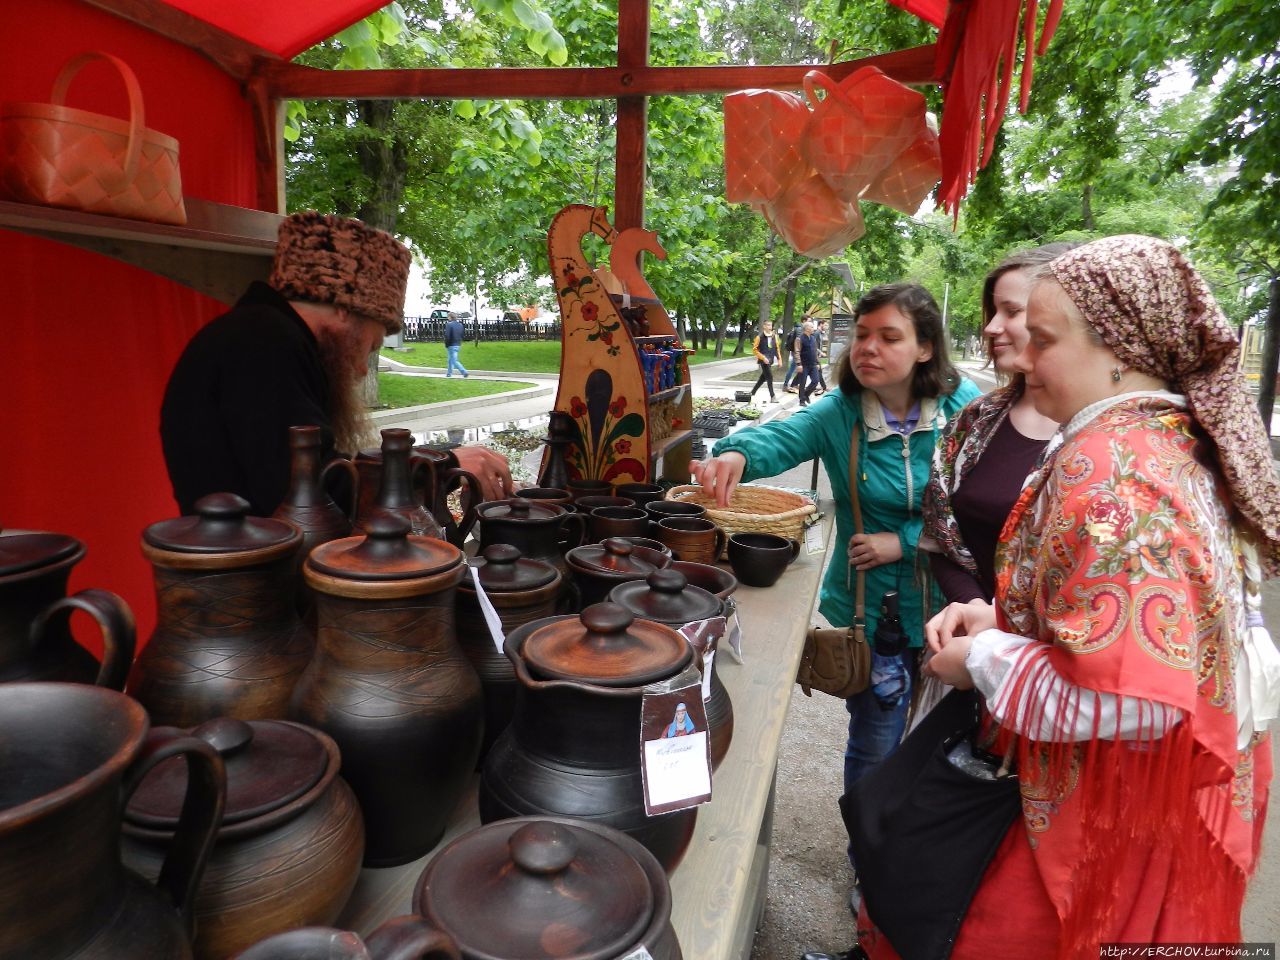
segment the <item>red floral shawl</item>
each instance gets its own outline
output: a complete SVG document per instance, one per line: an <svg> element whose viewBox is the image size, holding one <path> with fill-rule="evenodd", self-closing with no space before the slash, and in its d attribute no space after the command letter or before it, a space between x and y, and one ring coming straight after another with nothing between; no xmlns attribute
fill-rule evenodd
<svg viewBox="0 0 1280 960"><path fill-rule="evenodd" d="M1155 702L1177 707L1185 718L1162 737L1121 741L1094 726L1093 736L1065 744L1017 739L1025 825L1042 878L1062 922L1062 956L1097 957L1100 941L1238 941L1245 880L1256 864L1271 772L1269 738L1259 734L1243 752L1236 748L1234 669L1245 627L1239 540L1221 475L1205 464L1192 417L1164 399L1121 399L1065 442L1031 480L1005 525L996 559L998 616L1002 629L1039 640L1018 667L1007 717L1026 717L1020 729L1039 730L1047 674L1035 668L1046 660L1075 687L1075 710L1096 692L1113 694L1131 707Z"/></svg>

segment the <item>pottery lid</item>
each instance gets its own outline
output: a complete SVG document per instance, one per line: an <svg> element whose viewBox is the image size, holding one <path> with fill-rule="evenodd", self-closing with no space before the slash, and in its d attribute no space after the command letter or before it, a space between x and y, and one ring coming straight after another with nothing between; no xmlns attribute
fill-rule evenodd
<svg viewBox="0 0 1280 960"><path fill-rule="evenodd" d="M282 807L302 796L322 778L329 764L329 753L315 732L299 724L273 720L245 721L221 716L192 729L191 734L211 744L222 757L226 770L227 788L223 827L259 818ZM162 761L144 777L128 804L125 815L128 822L141 828L170 831L177 828L188 783L187 764L181 755Z"/></svg>
<svg viewBox="0 0 1280 960"><path fill-rule="evenodd" d="M533 521L545 521L565 515L567 511L557 504L520 497L514 497L509 499L492 501L480 504L477 509L481 522L488 520Z"/></svg>
<svg viewBox="0 0 1280 960"><path fill-rule="evenodd" d="M606 602L587 607L579 617L553 621L529 634L518 649L530 670L544 679L567 680L613 687L639 686L675 675L691 661L692 651L686 639L669 627L645 620L638 620L623 606Z"/></svg>
<svg viewBox="0 0 1280 960"><path fill-rule="evenodd" d="M435 538L410 534L411 524L407 518L391 511L379 509L373 512L364 525L366 535L331 541L315 548L308 557L307 563L314 571L349 580L368 581L409 580L433 575L457 566L463 562L462 552L455 546Z"/></svg>
<svg viewBox="0 0 1280 960"><path fill-rule="evenodd" d="M212 493L201 498L195 502L196 514L158 522L147 527L143 534L144 541L153 547L173 552L203 554L249 552L283 545L302 536L291 524L279 520L249 516L250 503L234 493Z"/></svg>
<svg viewBox="0 0 1280 960"><path fill-rule="evenodd" d="M634 552L634 545L622 538L607 538L599 544L584 545L569 551L569 558L588 570L605 572L617 575L646 576L659 568Z"/></svg>
<svg viewBox="0 0 1280 960"><path fill-rule="evenodd" d="M517 547L507 544L493 544L483 549L481 556L469 561L486 593L511 593L532 590L550 584L557 576L557 570L550 564L531 558L524 558Z"/></svg>
<svg viewBox="0 0 1280 960"><path fill-rule="evenodd" d="M0 577L17 574L56 564L73 556L84 547L76 538L61 534L41 532L0 536Z"/></svg>
<svg viewBox="0 0 1280 960"><path fill-rule="evenodd" d="M676 570L662 569L654 572L645 579L620 584L609 593L609 600L625 607L638 617L681 626L693 622L721 615L721 601L708 591L689 584L684 574Z"/></svg>
<svg viewBox="0 0 1280 960"><path fill-rule="evenodd" d="M611 960L635 949L653 918L655 897L651 882L640 863L602 831L583 828L561 821L524 818L494 822L464 835L436 855L420 879L415 897L417 911L456 940L461 953L468 957L518 957L533 960Z"/></svg>

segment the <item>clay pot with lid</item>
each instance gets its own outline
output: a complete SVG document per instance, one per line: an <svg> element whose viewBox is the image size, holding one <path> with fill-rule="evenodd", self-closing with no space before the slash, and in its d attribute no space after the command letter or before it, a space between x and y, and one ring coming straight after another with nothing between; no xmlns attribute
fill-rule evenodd
<svg viewBox="0 0 1280 960"><path fill-rule="evenodd" d="M637 619L617 604L603 603L586 608L580 616L553 617L527 624L508 634L505 647L518 681L515 717L486 758L481 771L479 803L482 822L533 814L577 817L623 831L651 851L667 871L679 863L693 831L696 809L646 816L640 758L641 705L645 685L679 675L693 661L693 650L682 635L663 625Z"/></svg>
<svg viewBox="0 0 1280 960"><path fill-rule="evenodd" d="M619 960L644 948L654 960L681 960L682 955L670 922L671 894L665 874L655 857L633 839L602 824L564 818L521 817L488 824L461 836L433 858L420 877L414 895L414 908L427 922L452 937L464 960L547 960L569 957L579 960Z"/></svg>
<svg viewBox="0 0 1280 960"><path fill-rule="evenodd" d="M579 546L585 540L587 521L585 516L554 504L525 498L515 497L484 503L478 509L480 550L499 542L517 547L523 557L548 562L560 572L567 586L569 575L563 551Z"/></svg>
<svg viewBox="0 0 1280 960"><path fill-rule="evenodd" d="M610 591L621 583L643 579L656 570L666 568L672 561L671 554L635 545L624 538L610 538L597 545L585 545L570 551L566 556L566 561L580 595L580 606L584 608L606 600Z"/></svg>
<svg viewBox="0 0 1280 960"><path fill-rule="evenodd" d="M624 607L637 617L662 623L678 631L691 623L727 615L723 601L708 591L690 584L684 574L674 569L657 570L644 580L622 584L610 591L609 600ZM721 637L713 636L705 650L694 644L704 677L703 696L710 736L710 751L713 768L718 766L728 751L734 726L733 708L728 692L717 673L716 644Z"/></svg>
<svg viewBox="0 0 1280 960"><path fill-rule="evenodd" d="M103 589L85 589L70 597L65 593L72 568L83 558L87 550L78 539L57 533L27 532L0 536L0 682L47 680L90 683L122 691L134 654L136 636L132 612L120 597ZM70 616L75 611L87 612L100 627L104 651L101 663L74 640L70 628Z"/></svg>
<svg viewBox="0 0 1280 960"><path fill-rule="evenodd" d="M448 819L466 787L477 760L482 735L482 690L476 673L458 645L455 629L455 592L466 571L461 550L443 541L411 534L405 517L378 511L367 522L368 536L332 541L314 550L304 566L307 582L317 595L318 633L316 652L294 691L291 717L325 732L336 741L342 754L342 774L358 798L366 827L366 865L389 867L423 855L439 841Z"/></svg>
<svg viewBox="0 0 1280 960"><path fill-rule="evenodd" d="M248 516L249 502L232 493L210 494L195 502L196 514L152 524L143 533L142 551L154 567L158 613L157 627L130 674L129 690L147 709L154 723L188 728L222 715L245 720L284 718L294 686L310 658L313 638L298 616L295 601L294 557L303 539L297 529L285 521Z"/></svg>
<svg viewBox="0 0 1280 960"><path fill-rule="evenodd" d="M498 615L504 636L523 624L555 614L561 591L562 577L554 567L543 561L522 557L518 549L508 544L492 544L470 563L473 577L477 578ZM510 662L497 648L481 608L472 578L467 576L458 587L457 620L459 644L478 673L484 693L485 728L481 751L482 758L510 721L514 711L516 680Z"/></svg>
<svg viewBox="0 0 1280 960"><path fill-rule="evenodd" d="M119 960L123 958L189 960L190 907L222 814L226 783L220 756L206 742L151 729L146 712L135 700L115 691L73 683L14 683L0 693L0 888L0 960ZM188 795L176 797L183 811L166 854L161 879L153 886L122 865L120 851L121 813L131 794L152 767L180 754L190 766Z"/></svg>
<svg viewBox="0 0 1280 960"><path fill-rule="evenodd" d="M338 917L358 878L364 847L364 827L353 792L337 774L342 760L334 740L316 730L289 721L243 721L218 717L189 732L211 746L222 756L227 775L227 800L222 823L193 907L196 935L192 946L197 960L224 960L264 937L302 925L330 924ZM185 767L174 758L158 765L142 781L125 810L121 849L125 864L149 880L157 877L178 823L187 780Z"/></svg>

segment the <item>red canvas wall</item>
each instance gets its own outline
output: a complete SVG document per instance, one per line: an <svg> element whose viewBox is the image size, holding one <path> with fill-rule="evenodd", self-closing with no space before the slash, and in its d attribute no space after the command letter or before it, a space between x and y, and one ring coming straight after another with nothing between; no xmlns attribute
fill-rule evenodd
<svg viewBox="0 0 1280 960"><path fill-rule="evenodd" d="M72 589L96 586L119 592L136 611L142 641L155 623L150 569L139 554L139 535L145 524L177 514L160 453L158 409L168 373L185 343L198 328L226 308L173 282L98 255L0 229L0 526L70 533L87 543L88 554L73 576ZM185 194L243 206L254 205L252 128L249 111L236 83L197 53L74 0L42 0L37 9L18 3L0 4L0 100L45 101L62 62L87 48L112 52L133 65L145 97L147 125L178 138ZM125 98L109 67L94 63L72 84L68 105L124 115Z"/></svg>

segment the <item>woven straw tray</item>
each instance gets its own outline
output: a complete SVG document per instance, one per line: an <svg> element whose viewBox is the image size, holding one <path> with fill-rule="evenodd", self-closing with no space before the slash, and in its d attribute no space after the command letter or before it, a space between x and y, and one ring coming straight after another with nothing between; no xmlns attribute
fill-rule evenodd
<svg viewBox="0 0 1280 960"><path fill-rule="evenodd" d="M666 499L683 501L698 504L707 510L706 516L724 530L727 537L736 533L769 533L801 541L807 519L816 513L816 506L809 498L794 492L764 485L741 484L735 489L728 508L718 508L713 498L700 485L687 485L675 486L667 492Z"/></svg>

